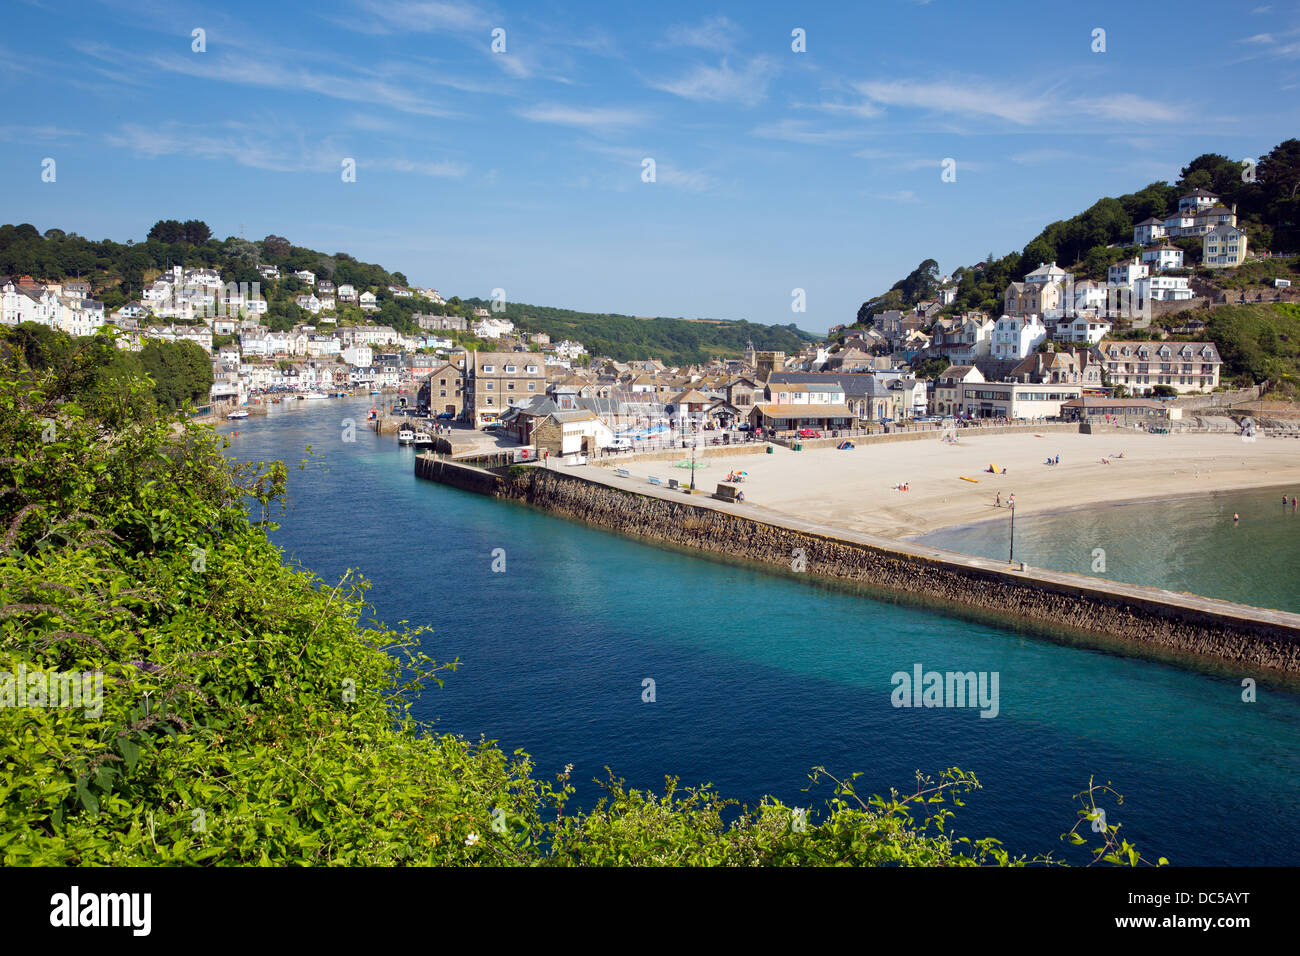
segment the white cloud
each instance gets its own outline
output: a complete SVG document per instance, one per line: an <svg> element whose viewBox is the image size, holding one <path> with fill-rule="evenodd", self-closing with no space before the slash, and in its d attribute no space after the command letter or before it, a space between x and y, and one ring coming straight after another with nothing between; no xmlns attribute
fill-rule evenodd
<svg viewBox="0 0 1300 956"><path fill-rule="evenodd" d="M678 79L649 82L650 86L694 101L737 102L747 105L756 105L766 97L768 85L776 71L775 62L766 57L756 57L741 71L732 68L724 58L718 67L698 65Z"/></svg>
<svg viewBox="0 0 1300 956"><path fill-rule="evenodd" d="M367 166L371 167L438 178L462 178L468 173L468 167L461 163L451 161L431 162L415 162L403 159L390 158L368 159L358 156L358 167L364 170Z"/></svg>
<svg viewBox="0 0 1300 956"><path fill-rule="evenodd" d="M1021 125L1027 125L1051 115L1051 104L1046 97L1028 97L984 83L917 82L916 81L872 81L856 84L857 90L874 103L886 106L907 107L980 116L991 116Z"/></svg>
<svg viewBox="0 0 1300 956"><path fill-rule="evenodd" d="M489 25L490 19L486 13L472 4L455 0L362 0L358 5L361 11L358 15L369 18L359 23L349 23L354 28L366 32L460 32L483 28Z"/></svg>
<svg viewBox="0 0 1300 956"><path fill-rule="evenodd" d="M58 127L53 125L31 126L8 125L0 127L0 140L18 142L51 142L84 135L82 131Z"/></svg>
<svg viewBox="0 0 1300 956"><path fill-rule="evenodd" d="M735 40L740 36L740 28L725 16L717 16L695 25L680 25L670 28L667 32L667 42L674 46L688 46L722 53L733 52Z"/></svg>
<svg viewBox="0 0 1300 956"><path fill-rule="evenodd" d="M913 203L918 201L913 191L909 190L901 190L895 193L879 194L872 194L871 198L880 200L904 203Z"/></svg>
<svg viewBox="0 0 1300 956"><path fill-rule="evenodd" d="M207 56L174 58L154 57L151 62L160 69L211 80L303 93L312 93L335 99L387 107L412 114L443 117L456 116L454 112L430 104L427 99L404 84L392 83L380 78L331 74L278 64L267 60L240 56L228 56L221 58L209 53Z"/></svg>
<svg viewBox="0 0 1300 956"><path fill-rule="evenodd" d="M973 79L965 82L947 81L871 81L855 84L856 89L872 103L892 107L906 107L944 113L996 118L1020 126L1038 126L1052 124L1072 114L1083 114L1111 121L1128 122L1174 122L1186 118L1184 109L1129 93L1120 93L1096 97L1063 98L1050 90L1034 95L1027 95L1011 88Z"/></svg>
<svg viewBox="0 0 1300 956"><path fill-rule="evenodd" d="M1125 122L1175 122L1184 118L1184 112L1178 108L1129 93L1123 93L1091 99L1079 99L1072 102L1072 107L1078 111L1109 120Z"/></svg>
<svg viewBox="0 0 1300 956"><path fill-rule="evenodd" d="M807 121L787 118L774 123L765 124L752 129L751 134L762 138L807 144L821 144L841 142L861 137L862 133L851 130L820 130L815 128Z"/></svg>
<svg viewBox="0 0 1300 956"><path fill-rule="evenodd" d="M1078 155L1064 150L1048 148L1042 148L1027 151L1013 155L1009 158L1014 162L1021 165L1038 165L1073 159Z"/></svg>
<svg viewBox="0 0 1300 956"><path fill-rule="evenodd" d="M462 178L469 168L453 161L412 161L400 158L370 156L342 146L332 137L313 140L294 130L278 130L279 136L269 135L267 124L227 122L215 131L212 127L175 122L163 124L125 124L115 133L105 134L108 144L150 159L174 156L182 156L211 161L232 161L242 166L280 172L339 173L343 158L356 158L359 170L377 169L442 178Z"/></svg>
<svg viewBox="0 0 1300 956"><path fill-rule="evenodd" d="M634 110L611 108L580 108L557 105L540 105L518 111L518 115L531 121L589 129L600 129L619 128L640 125L646 121L647 117L644 113Z"/></svg>

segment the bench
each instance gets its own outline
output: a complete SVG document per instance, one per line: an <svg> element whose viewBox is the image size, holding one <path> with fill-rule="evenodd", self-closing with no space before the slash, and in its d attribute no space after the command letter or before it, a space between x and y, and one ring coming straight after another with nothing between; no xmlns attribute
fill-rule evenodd
<svg viewBox="0 0 1300 956"><path fill-rule="evenodd" d="M711 496L716 499L728 502L735 502L737 499L738 489L728 484L718 484L716 492Z"/></svg>
<svg viewBox="0 0 1300 956"><path fill-rule="evenodd" d="M627 469L621 468L617 468L613 470L615 474L624 477L631 477L630 473Z"/></svg>

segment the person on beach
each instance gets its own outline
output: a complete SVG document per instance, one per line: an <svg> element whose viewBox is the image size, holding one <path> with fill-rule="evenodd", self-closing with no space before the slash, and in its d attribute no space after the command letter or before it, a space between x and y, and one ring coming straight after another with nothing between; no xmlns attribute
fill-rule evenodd
<svg viewBox="0 0 1300 956"><path fill-rule="evenodd" d="M1297 508L1297 499L1294 495L1291 499L1291 505L1294 512Z"/></svg>
<svg viewBox="0 0 1300 956"><path fill-rule="evenodd" d="M996 507L1001 508L1002 506L1002 501L1000 491L996 495Z"/></svg>
<svg viewBox="0 0 1300 956"><path fill-rule="evenodd" d="M1233 518L1234 524L1239 523L1239 514L1235 512Z"/></svg>
<svg viewBox="0 0 1300 956"><path fill-rule="evenodd" d="M1010 494L1008 500L1008 506L1013 509L1014 508L1015 498L1014 494Z"/></svg>

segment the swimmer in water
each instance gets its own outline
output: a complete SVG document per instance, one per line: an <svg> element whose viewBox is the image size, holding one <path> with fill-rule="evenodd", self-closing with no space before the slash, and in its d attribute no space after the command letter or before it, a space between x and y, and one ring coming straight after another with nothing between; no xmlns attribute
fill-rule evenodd
<svg viewBox="0 0 1300 956"><path fill-rule="evenodd" d="M1238 523L1240 519L1238 514L1234 513L1233 519L1234 523Z"/></svg>

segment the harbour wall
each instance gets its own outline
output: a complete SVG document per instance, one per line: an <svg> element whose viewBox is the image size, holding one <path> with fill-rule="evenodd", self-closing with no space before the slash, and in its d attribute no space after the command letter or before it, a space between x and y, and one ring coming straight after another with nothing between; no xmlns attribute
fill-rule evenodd
<svg viewBox="0 0 1300 956"><path fill-rule="evenodd" d="M1021 625L1039 625L1051 631L1095 636L1235 665L1239 669L1300 673L1300 615L1246 606L1204 597L991 560L821 525L773 512L754 513L746 506L654 487L635 490L536 465L514 467L496 473L421 454L416 461L416 476L482 494L518 501L607 530L833 579L859 583L878 593L916 599Z"/></svg>

